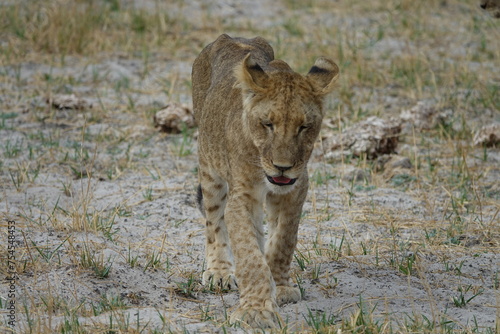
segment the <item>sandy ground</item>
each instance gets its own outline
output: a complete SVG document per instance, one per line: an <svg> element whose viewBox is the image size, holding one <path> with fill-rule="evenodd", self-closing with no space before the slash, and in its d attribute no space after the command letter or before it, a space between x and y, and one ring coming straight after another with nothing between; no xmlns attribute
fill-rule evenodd
<svg viewBox="0 0 500 334"><path fill-rule="evenodd" d="M194 138L160 133L152 125L152 113L123 112L131 108L156 110L170 100L191 104L188 86L177 88L172 96L162 86L162 78L174 75L179 82L189 81L191 64L196 55L194 51L176 58L155 53L148 62L149 72L143 77L144 62L138 58L113 55L91 58L68 56L64 65L52 65L35 59L13 66L3 65L2 112L16 115L5 119L0 135L2 157L0 179L1 248L7 244L7 220L15 221L19 279L16 284L18 311L17 332L48 332L75 317L90 332L104 331L112 317L124 327L121 332L133 332L134 328L144 328L144 332L222 332L226 317L238 303L238 292L210 292L200 286L204 263L204 241L203 222L194 202L196 185L197 147ZM470 190L481 192L481 209L453 211L452 200L458 196L442 186L429 186L427 177L414 166L404 173L411 180L402 184L375 172L363 161L324 161L322 144L318 143L310 169L311 187L305 209L293 271L294 280L304 290L304 300L281 307L281 315L290 332L312 330L311 319L325 317L337 325L361 311L369 321L393 326L394 330L408 323L434 323L458 331L472 328L493 333L500 322L499 269L499 207L500 151L496 148L488 149L488 158L483 160L483 148L475 148L467 157L467 168L481 171L482 177ZM256 24L259 16L263 26L281 25L289 11L285 6L265 2L193 1L166 6L173 13L191 17L195 23L208 11L217 19L240 25ZM92 104L94 108L83 110L58 110L48 107L45 94L37 94L35 87L47 74L77 80L67 88ZM372 22L370 16L348 17L339 15L333 7L331 13L295 10L292 15L303 15L302 20L328 25L341 24L370 29ZM368 109L383 105L390 115L397 116L401 110L412 105L411 98L394 96L389 85L386 90L373 93L363 107ZM373 45L371 56L404 53L409 47L403 39L386 38ZM424 155L428 147L415 142L411 130L403 133L398 153L404 156ZM100 279L93 270L82 265L82 256L87 248L104 265L112 265L108 276ZM498 110L491 110L467 121L473 129L499 119ZM2 281L0 288L0 328L5 328L9 285ZM119 298L125 305L119 309L92 312L92 305L102 305L103 299ZM470 64L490 71L490 80L498 80L500 73L497 60L486 64ZM422 46L430 58L442 59L444 45ZM450 34L449 45L455 45L454 53L466 52L467 46ZM456 161L450 156L436 156L437 165L448 166ZM477 295L460 308L452 301L462 295L466 300ZM119 94L116 87L127 84L130 94ZM364 87L354 87L354 93L365 97ZM464 230L446 236L456 225ZM407 275L408 260L414 266Z"/></svg>

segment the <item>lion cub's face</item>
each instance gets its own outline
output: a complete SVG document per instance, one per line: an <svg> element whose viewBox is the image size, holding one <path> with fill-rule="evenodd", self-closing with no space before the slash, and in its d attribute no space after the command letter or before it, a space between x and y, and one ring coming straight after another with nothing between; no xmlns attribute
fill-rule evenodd
<svg viewBox="0 0 500 334"><path fill-rule="evenodd" d="M304 177L305 168L320 130L323 114L322 105L324 96L331 91L339 69L333 62L323 58L318 59L306 77L302 76L292 71L286 63L278 60L271 62L265 71L248 55L240 67L235 70L243 96L243 116L244 131L248 134L259 151L260 165L264 172L263 177L271 191L279 193L285 193L292 189L294 184L300 177Z"/></svg>

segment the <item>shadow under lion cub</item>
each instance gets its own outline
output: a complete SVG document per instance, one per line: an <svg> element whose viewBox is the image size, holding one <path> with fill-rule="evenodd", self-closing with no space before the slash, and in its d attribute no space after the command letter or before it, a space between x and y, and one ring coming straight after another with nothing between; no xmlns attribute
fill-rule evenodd
<svg viewBox="0 0 500 334"><path fill-rule="evenodd" d="M203 274L203 284L228 289L239 288L240 300L239 307L231 314L230 323L243 322L252 327L268 328L277 326L279 321L278 305L298 301L302 298L299 289L291 282L289 271L297 241L298 226L308 187L307 163L319 133L324 114L323 107L324 97L333 90L339 71L337 65L331 60L320 56L305 76L296 73L283 61L274 59L273 49L263 38L243 39L222 35L205 47L193 64L192 77L194 114L199 127L199 181L198 202L206 220L206 269ZM265 203L268 225L268 239L264 238L263 221Z"/></svg>

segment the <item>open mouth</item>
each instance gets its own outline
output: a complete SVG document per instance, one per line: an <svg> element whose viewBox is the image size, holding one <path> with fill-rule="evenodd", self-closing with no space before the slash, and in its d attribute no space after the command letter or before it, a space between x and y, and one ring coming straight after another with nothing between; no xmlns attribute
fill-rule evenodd
<svg viewBox="0 0 500 334"><path fill-rule="evenodd" d="M284 176L273 177L265 175L270 183L280 186L291 185L295 183L297 179L295 177L294 179L288 178Z"/></svg>

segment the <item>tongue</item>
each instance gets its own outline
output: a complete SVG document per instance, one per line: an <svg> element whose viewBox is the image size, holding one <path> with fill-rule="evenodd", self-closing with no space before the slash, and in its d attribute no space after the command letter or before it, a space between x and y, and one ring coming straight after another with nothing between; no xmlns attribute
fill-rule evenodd
<svg viewBox="0 0 500 334"><path fill-rule="evenodd" d="M283 176L278 176L280 177L272 177L272 178L275 183L286 184L290 183L291 181L291 179Z"/></svg>

